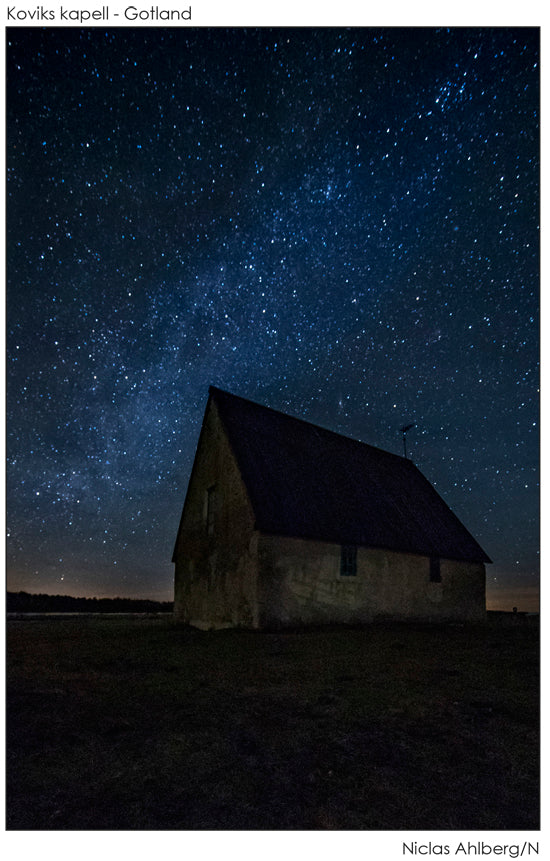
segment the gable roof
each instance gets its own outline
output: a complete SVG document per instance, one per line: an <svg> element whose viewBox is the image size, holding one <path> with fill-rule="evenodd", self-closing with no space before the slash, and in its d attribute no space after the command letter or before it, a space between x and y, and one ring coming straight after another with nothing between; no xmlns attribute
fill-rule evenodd
<svg viewBox="0 0 550 861"><path fill-rule="evenodd" d="M228 393L211 386L208 393L216 406L246 487L255 516L257 529L266 533L393 550L467 561L487 562L491 560L412 461Z"/></svg>
<svg viewBox="0 0 550 861"><path fill-rule="evenodd" d="M215 403L250 499L258 530L270 534L370 547L473 562L491 562L488 556L415 465L408 459L344 436L210 386L206 415L211 401Z"/></svg>

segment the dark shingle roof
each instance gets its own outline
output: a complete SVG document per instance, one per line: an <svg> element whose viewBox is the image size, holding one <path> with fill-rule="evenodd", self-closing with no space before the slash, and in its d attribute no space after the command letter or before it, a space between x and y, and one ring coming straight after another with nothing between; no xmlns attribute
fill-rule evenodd
<svg viewBox="0 0 550 861"><path fill-rule="evenodd" d="M469 561L490 562L489 558L415 465L409 460L211 387L210 394L216 405L249 495L259 530L268 533L380 548Z"/></svg>

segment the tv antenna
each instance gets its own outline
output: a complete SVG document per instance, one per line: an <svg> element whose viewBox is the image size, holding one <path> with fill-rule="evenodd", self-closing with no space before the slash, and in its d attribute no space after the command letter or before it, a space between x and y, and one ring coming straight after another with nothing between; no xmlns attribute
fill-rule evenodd
<svg viewBox="0 0 550 861"><path fill-rule="evenodd" d="M416 422L414 422L404 426L400 429L403 435L404 458L407 458L406 441L406 436L407 432L416 426Z"/></svg>

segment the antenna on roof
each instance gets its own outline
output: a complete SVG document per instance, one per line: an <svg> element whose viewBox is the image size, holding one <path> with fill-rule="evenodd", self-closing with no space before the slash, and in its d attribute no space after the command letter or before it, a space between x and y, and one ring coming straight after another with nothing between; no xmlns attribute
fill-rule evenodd
<svg viewBox="0 0 550 861"><path fill-rule="evenodd" d="M400 429L403 435L403 437L404 457L407 458L406 443L406 433L417 425L416 424L415 422L409 424L404 426Z"/></svg>

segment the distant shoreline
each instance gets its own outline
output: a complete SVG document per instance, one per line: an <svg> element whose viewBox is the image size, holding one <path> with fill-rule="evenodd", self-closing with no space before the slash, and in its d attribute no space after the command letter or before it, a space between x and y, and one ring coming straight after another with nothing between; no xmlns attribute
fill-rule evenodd
<svg viewBox="0 0 550 861"><path fill-rule="evenodd" d="M85 618L127 618L131 617L140 618L147 618L168 617L173 615L172 611L126 611L114 612L100 611L96 612L82 611L56 612L24 612L10 611L5 614L8 621L59 620L76 617Z"/></svg>
<svg viewBox="0 0 550 861"><path fill-rule="evenodd" d="M6 610L8 615L13 614L88 614L101 615L107 613L125 614L132 613L144 614L151 613L173 613L173 602L118 597L110 598L99 598L75 597L67 595L53 595L20 591L21 592L7 592L6 601Z"/></svg>

